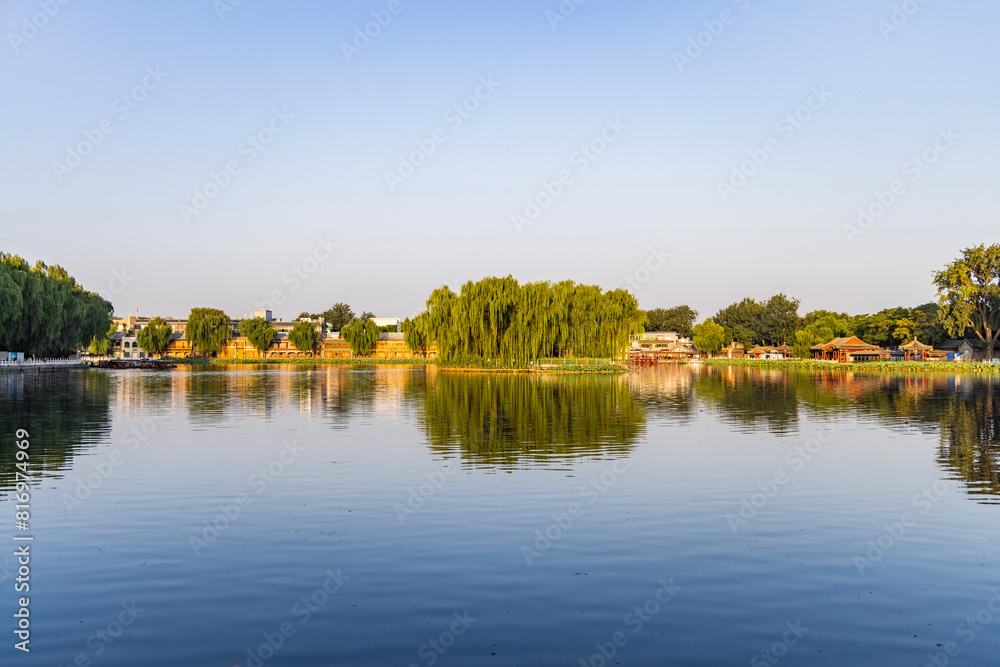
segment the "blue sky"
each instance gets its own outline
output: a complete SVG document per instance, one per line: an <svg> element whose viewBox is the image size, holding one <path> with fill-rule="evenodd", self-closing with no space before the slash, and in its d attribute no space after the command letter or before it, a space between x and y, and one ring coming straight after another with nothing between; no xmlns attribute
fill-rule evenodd
<svg viewBox="0 0 1000 667"><path fill-rule="evenodd" d="M630 285L644 308L690 303L703 317L736 300L784 291L802 300L802 312L819 308L865 312L932 299L931 274L969 245L998 242L993 179L1000 141L996 116L999 6L983 1L781 3L741 0L684 3L587 1L541 1L268 2L261 0L146 2L15 0L0 5L0 69L5 91L0 100L0 249L64 266L85 285L112 300L117 311L182 316L193 306L214 306L238 317L269 301L286 319L342 301L383 316L412 316L435 286L510 273L522 281L572 279L609 288ZM859 227L858 208L881 214Z"/></svg>

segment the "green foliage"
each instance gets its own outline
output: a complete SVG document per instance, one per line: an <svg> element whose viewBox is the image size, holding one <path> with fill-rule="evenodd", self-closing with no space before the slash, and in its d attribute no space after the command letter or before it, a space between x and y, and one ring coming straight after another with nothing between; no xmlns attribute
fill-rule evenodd
<svg viewBox="0 0 1000 667"><path fill-rule="evenodd" d="M87 350L92 354L99 355L107 355L111 347L111 342L116 331L116 324L109 317L110 325L105 335L101 336L95 336L91 341Z"/></svg>
<svg viewBox="0 0 1000 667"><path fill-rule="evenodd" d="M290 340L297 350L310 352L314 349L321 338L321 336L314 323L300 321L294 325L288 336Z"/></svg>
<svg viewBox="0 0 1000 667"><path fill-rule="evenodd" d="M757 337L762 344L776 346L784 344L792 338L799 323L798 309L800 301L782 294L778 294L771 297L764 305L756 326Z"/></svg>
<svg viewBox="0 0 1000 667"><path fill-rule="evenodd" d="M239 326L239 330L241 334L247 337L250 342L259 352L264 353L269 349L276 335L276 331L273 325L265 319L260 317L240 321Z"/></svg>
<svg viewBox="0 0 1000 667"><path fill-rule="evenodd" d="M741 301L720 310L712 320L725 328L727 341L737 341L748 347L755 344L774 345L781 345L792 339L800 321L798 314L799 300L790 298L783 294L777 294L765 302L758 302L751 298L745 298Z"/></svg>
<svg viewBox="0 0 1000 667"><path fill-rule="evenodd" d="M722 309L714 316L713 321L723 327L725 331L726 342L738 341L747 346L753 343L757 324L763 310L764 305L751 298L745 298L741 301Z"/></svg>
<svg viewBox="0 0 1000 667"><path fill-rule="evenodd" d="M362 357L370 355L378 339L379 329L370 318L359 319L355 318L342 328L341 333L342 337L348 342L352 355Z"/></svg>
<svg viewBox="0 0 1000 667"><path fill-rule="evenodd" d="M940 320L947 332L954 337L961 337L969 329L978 337L990 357L1000 334L1000 243L989 246L982 245L963 250L961 258L950 263L941 271L934 273L934 283L937 288L940 306Z"/></svg>
<svg viewBox="0 0 1000 667"><path fill-rule="evenodd" d="M190 312L185 331L185 338L192 343L193 352L206 356L215 356L219 354L222 348L232 337L232 323L229 317L221 310L209 308L193 308Z"/></svg>
<svg viewBox="0 0 1000 667"><path fill-rule="evenodd" d="M698 313L687 305L682 305L666 309L659 308L646 311L645 331L676 331L680 336L690 338L693 334L693 329Z"/></svg>
<svg viewBox="0 0 1000 667"><path fill-rule="evenodd" d="M818 310L806 314L802 321L802 326L791 339L792 350L795 357L806 359L811 358L811 347L817 344L826 343L835 338L855 335L855 325L851 317L845 313L839 313L823 310Z"/></svg>
<svg viewBox="0 0 1000 667"><path fill-rule="evenodd" d="M704 322L693 327L693 345L699 351L708 354L715 354L719 352L725 344L725 328L708 318Z"/></svg>
<svg viewBox="0 0 1000 667"><path fill-rule="evenodd" d="M60 266L49 266L39 261L32 267L20 256L0 253L0 349L25 352L30 355L57 357L72 353L82 346L94 343L101 346L100 338L105 336L112 323L112 305L97 294L85 290Z"/></svg>
<svg viewBox="0 0 1000 667"><path fill-rule="evenodd" d="M645 316L634 297L625 290L602 291L600 287L580 285L567 281L554 284L543 282L521 285L510 276L504 278L491 277L464 284L459 296L445 286L431 293L424 315L427 337L437 342L439 359L446 363L462 357L482 358L484 363L523 368L540 357L559 356L564 353L580 357L621 358L626 354L633 336L641 332Z"/></svg>
<svg viewBox="0 0 1000 667"><path fill-rule="evenodd" d="M322 313L322 315L328 327L334 331L339 331L354 318L354 312L348 304L344 303L337 303Z"/></svg>
<svg viewBox="0 0 1000 667"><path fill-rule="evenodd" d="M173 332L171 328L162 317L157 317L152 320L142 329L138 332L137 339L140 347L151 354L160 355L166 350L170 343Z"/></svg>
<svg viewBox="0 0 1000 667"><path fill-rule="evenodd" d="M407 318L404 320L401 327L404 335L404 340L407 346L417 354L425 356L428 348L431 342L427 327L428 317L426 313L422 313L413 319Z"/></svg>
<svg viewBox="0 0 1000 667"><path fill-rule="evenodd" d="M518 373L492 373L486 374L440 373L424 394L416 416L424 429L429 449L437 456L454 456L457 451L462 460L507 466L524 460L545 466L570 455L604 461L627 456L629 451L642 441L646 426L646 408L623 383L608 375L575 375L552 382L533 375Z"/></svg>
<svg viewBox="0 0 1000 667"><path fill-rule="evenodd" d="M796 332L793 338L793 342L791 346L793 356L802 359L810 359L812 355L811 347L821 342L825 343L833 338L829 338L822 340L818 339L817 336L808 329L804 329Z"/></svg>
<svg viewBox="0 0 1000 667"><path fill-rule="evenodd" d="M856 323L852 334L871 344L887 348L894 348L912 341L914 337L926 344L936 345L948 337L940 317L940 309L936 304L928 303L912 309L903 307L889 308L872 315L864 315L854 318Z"/></svg>

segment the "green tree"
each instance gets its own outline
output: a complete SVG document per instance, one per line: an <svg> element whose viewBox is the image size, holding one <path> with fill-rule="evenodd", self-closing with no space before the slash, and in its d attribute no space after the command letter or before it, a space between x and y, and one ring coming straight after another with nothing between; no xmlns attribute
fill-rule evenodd
<svg viewBox="0 0 1000 667"><path fill-rule="evenodd" d="M193 349L192 353L213 357L219 354L226 343L232 338L233 330L231 319L221 310L209 308L193 308L190 312L185 330L185 336L191 344Z"/></svg>
<svg viewBox="0 0 1000 667"><path fill-rule="evenodd" d="M795 332L792 345L792 352L795 357L802 359L807 359L811 358L811 347L819 343L829 342L832 339L820 340L809 329L803 329Z"/></svg>
<svg viewBox="0 0 1000 667"><path fill-rule="evenodd" d="M138 342L141 348L152 354L161 355L167 348L170 344L173 332L171 328L162 317L156 317L140 330L137 337Z"/></svg>
<svg viewBox="0 0 1000 667"><path fill-rule="evenodd" d="M690 338L693 334L693 327L698 315L697 311L686 305L682 305L666 309L658 308L646 312L647 318L645 326L645 331L676 331L680 336Z"/></svg>
<svg viewBox="0 0 1000 667"><path fill-rule="evenodd" d="M294 325L288 336L293 345L300 351L304 351L312 352L321 338L320 334L313 323L300 321Z"/></svg>
<svg viewBox="0 0 1000 667"><path fill-rule="evenodd" d="M416 354L422 357L426 355L430 342L427 330L427 317L426 313L422 313L413 319L407 318L403 321L401 328L403 332L406 345Z"/></svg>
<svg viewBox="0 0 1000 667"><path fill-rule="evenodd" d="M101 336L95 336L90 343L88 349L91 354L100 355L107 355L111 347L111 342L116 331L116 324L112 321L105 335Z"/></svg>
<svg viewBox="0 0 1000 667"><path fill-rule="evenodd" d="M112 305L97 294L85 290L60 266L49 266L39 261L33 266L19 256L0 253L0 348L44 356L65 356L103 336L111 325Z"/></svg>
<svg viewBox="0 0 1000 667"><path fill-rule="evenodd" d="M948 334L940 317L940 306L936 303L926 303L910 310L910 317L914 322L916 326L915 334L921 342L935 346L949 338Z"/></svg>
<svg viewBox="0 0 1000 667"><path fill-rule="evenodd" d="M970 328L979 339L987 359L992 357L1000 332L1000 245L983 245L963 250L962 257L950 263L941 271L934 273L934 284L937 288L941 309L940 314L941 320L949 334L956 337L963 335Z"/></svg>
<svg viewBox="0 0 1000 667"><path fill-rule="evenodd" d="M322 313L323 318L330 329L334 331L339 331L354 318L354 312L348 304L344 303L337 303Z"/></svg>
<svg viewBox="0 0 1000 667"><path fill-rule="evenodd" d="M735 341L741 342L748 346L759 340L757 332L758 323L764 310L764 305L751 298L745 298L741 301L722 309L712 318L715 323L723 327L725 331L726 342Z"/></svg>
<svg viewBox="0 0 1000 667"><path fill-rule="evenodd" d="M716 323L710 318L693 327L693 345L699 351L711 355L718 353L725 344L726 333L724 327Z"/></svg>
<svg viewBox="0 0 1000 667"><path fill-rule="evenodd" d="M239 321L239 330L242 335L246 336L254 348L266 356L266 352L270 347L274 340L276 335L276 329L270 322L265 319L260 317Z"/></svg>
<svg viewBox="0 0 1000 667"><path fill-rule="evenodd" d="M355 318L342 328L341 333L342 337L348 342L352 355L360 357L367 357L375 347L379 334L378 328L370 318L361 319Z"/></svg>
<svg viewBox="0 0 1000 667"><path fill-rule="evenodd" d="M757 321L755 332L755 336L762 344L775 346L784 344L792 339L800 321L798 314L799 300L791 298L783 294L778 294L773 296L764 304Z"/></svg>
<svg viewBox="0 0 1000 667"><path fill-rule="evenodd" d="M916 326L915 322L907 316L896 320L892 335L896 344L899 345L912 341L915 336Z"/></svg>
<svg viewBox="0 0 1000 667"><path fill-rule="evenodd" d="M445 361L464 359L475 362L522 367L541 357L557 354L571 354L579 357L620 358L626 354L634 335L641 333L645 317L633 295L624 290L603 291L600 287L581 285L566 280L555 284L543 282L520 285L511 275L504 278L490 277L463 285L459 296L446 287L435 290L427 301L426 328L428 340L437 342L439 358Z"/></svg>
<svg viewBox="0 0 1000 667"><path fill-rule="evenodd" d="M826 343L834 338L851 336L855 335L850 316L845 313L839 313L823 310L818 310L806 314L802 321L802 330L809 332L813 337L812 345L819 343ZM800 337L796 333L796 340L798 344ZM805 336L800 338L805 341Z"/></svg>

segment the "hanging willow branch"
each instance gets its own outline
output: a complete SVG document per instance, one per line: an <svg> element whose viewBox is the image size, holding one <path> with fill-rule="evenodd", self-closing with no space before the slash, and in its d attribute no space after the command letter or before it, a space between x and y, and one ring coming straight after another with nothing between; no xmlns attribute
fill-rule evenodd
<svg viewBox="0 0 1000 667"><path fill-rule="evenodd" d="M414 327L411 337L414 342L419 338L437 343L439 357L447 362L468 356L507 366L525 366L541 357L566 356L621 358L626 354L632 337L642 331L644 316L634 296L624 290L614 290L606 293L598 286L577 285L571 281L530 283L522 286L509 275L505 278L490 277L463 285L458 296L446 286L435 290L427 301L427 310L413 321L419 323L419 334Z"/></svg>

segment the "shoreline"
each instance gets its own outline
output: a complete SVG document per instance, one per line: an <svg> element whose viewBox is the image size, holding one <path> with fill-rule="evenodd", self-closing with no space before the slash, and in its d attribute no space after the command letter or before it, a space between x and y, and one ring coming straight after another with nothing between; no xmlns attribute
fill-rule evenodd
<svg viewBox="0 0 1000 667"><path fill-rule="evenodd" d="M751 368L782 370L802 369L809 370L858 372L878 374L900 372L904 373L965 374L995 375L1000 373L1000 364L989 364L981 362L921 362L917 361L903 362L891 362L839 363L797 359L774 360L718 359L706 359L701 361L702 364L714 366L741 366Z"/></svg>
<svg viewBox="0 0 1000 667"><path fill-rule="evenodd" d="M262 365L294 365L377 366L381 365L396 366L435 366L439 371L453 373L514 373L537 374L621 374L631 371L627 366L619 365L592 367L587 366L558 368L501 368L442 365L435 359L410 358L396 359L341 358L335 359L310 358L230 359L207 358L181 359L171 358L166 360L179 365L193 366Z"/></svg>

